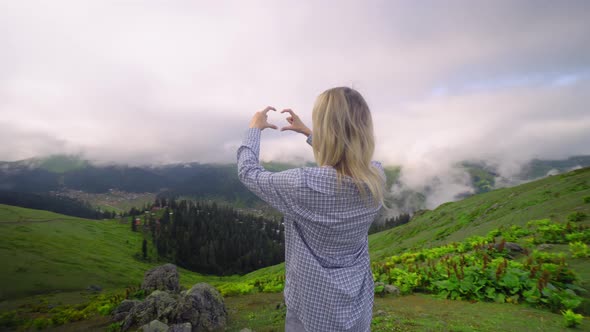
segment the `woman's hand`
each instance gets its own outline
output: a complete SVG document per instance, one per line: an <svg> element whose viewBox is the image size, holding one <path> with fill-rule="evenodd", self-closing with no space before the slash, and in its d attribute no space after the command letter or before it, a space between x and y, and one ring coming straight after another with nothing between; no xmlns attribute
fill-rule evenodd
<svg viewBox="0 0 590 332"><path fill-rule="evenodd" d="M307 136L311 135L313 133L312 132L291 109L285 109L280 113L284 113L286 112L290 114L290 116L286 118L290 125L281 128L281 131L290 130L303 134Z"/></svg>
<svg viewBox="0 0 590 332"><path fill-rule="evenodd" d="M271 110L275 111L277 110L273 107L269 106L263 110L255 113L253 117L250 122L249 128L257 128L261 130L268 128L274 129L278 129L279 128L275 125L268 123L267 118L267 113Z"/></svg>

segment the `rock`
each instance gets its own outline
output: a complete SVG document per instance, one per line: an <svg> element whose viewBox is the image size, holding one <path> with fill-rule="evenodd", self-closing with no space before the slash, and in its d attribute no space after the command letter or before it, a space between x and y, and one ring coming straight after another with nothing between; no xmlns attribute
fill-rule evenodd
<svg viewBox="0 0 590 332"><path fill-rule="evenodd" d="M254 332L254 331L248 328L244 328L239 331L240 332Z"/></svg>
<svg viewBox="0 0 590 332"><path fill-rule="evenodd" d="M400 294L400 290L396 286L390 285L385 285L384 288L384 293L387 294L392 294L395 296L399 296Z"/></svg>
<svg viewBox="0 0 590 332"><path fill-rule="evenodd" d="M87 287L87 290L90 291L94 292L98 292L102 291L102 287L99 285L91 285Z"/></svg>
<svg viewBox="0 0 590 332"><path fill-rule="evenodd" d="M169 293L157 290L151 294L142 302L133 306L122 325L121 329L124 331L128 330L132 326L137 325L141 326L155 320L160 320L164 322L170 322L173 317L176 306L176 299Z"/></svg>
<svg viewBox="0 0 590 332"><path fill-rule="evenodd" d="M514 257L516 255L524 252L524 248L522 248L519 244L511 242L505 242L504 245L504 249L507 250L508 254L510 257ZM495 242L494 247L497 251L500 247L501 245L500 243L496 243Z"/></svg>
<svg viewBox="0 0 590 332"><path fill-rule="evenodd" d="M206 331L223 330L226 324L226 319L227 313L223 298L219 292L215 288L208 284L204 283L200 283L195 285L189 290L182 295L178 302L174 319L175 322L187 322L191 323L193 331Z"/></svg>
<svg viewBox="0 0 590 332"><path fill-rule="evenodd" d="M553 246L550 244L540 244L537 248L537 249L542 251L545 250L551 249Z"/></svg>
<svg viewBox="0 0 590 332"><path fill-rule="evenodd" d="M192 331L192 327L190 323L183 323L181 324L175 324L170 326L168 330L168 332L190 332Z"/></svg>
<svg viewBox="0 0 590 332"><path fill-rule="evenodd" d="M148 324L143 325L140 329L144 332L167 332L169 329L168 325L157 320L153 320Z"/></svg>
<svg viewBox="0 0 590 332"><path fill-rule="evenodd" d="M166 264L161 266L156 267L150 270L145 273L143 282L141 288L149 292L155 290L159 290L168 291L176 293L180 292L179 276L175 265L171 264Z"/></svg>
<svg viewBox="0 0 590 332"><path fill-rule="evenodd" d="M135 300L123 300L119 306L115 309L113 310L112 315L112 320L116 322L118 321L122 321L127 316L134 306L135 306L140 303L141 303L141 301Z"/></svg>
<svg viewBox="0 0 590 332"><path fill-rule="evenodd" d="M384 316L388 314L386 312L382 310L378 310L375 314L375 316Z"/></svg>

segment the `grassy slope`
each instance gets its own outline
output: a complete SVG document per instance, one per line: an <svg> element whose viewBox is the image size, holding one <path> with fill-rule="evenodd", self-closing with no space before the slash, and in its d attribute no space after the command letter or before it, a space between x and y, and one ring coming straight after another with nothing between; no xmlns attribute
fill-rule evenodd
<svg viewBox="0 0 590 332"><path fill-rule="evenodd" d="M414 217L408 224L386 231L374 234L369 237L371 256L372 260L379 260L385 257L400 253L410 249L435 246L461 240L474 235L484 235L490 231L503 225L516 225L525 226L528 221L537 219L550 218L555 221L565 221L568 214L575 211L580 211L590 214L590 204L584 203L583 197L590 196L590 167L561 175L555 176L532 182L515 187L496 190L484 194L472 196L461 201L444 204L436 209Z"/></svg>
<svg viewBox="0 0 590 332"><path fill-rule="evenodd" d="M0 262L3 272L0 276L0 299L13 299L31 295L59 291L65 292L83 290L90 285L95 284L107 288L122 288L140 283L146 270L157 264L139 261L133 258L134 254L140 251L142 238L140 234L130 232L128 224L120 224L115 221L97 221L65 216L45 211L27 209L4 205L0 205ZM204 276L181 269L182 283L188 286L202 280Z"/></svg>

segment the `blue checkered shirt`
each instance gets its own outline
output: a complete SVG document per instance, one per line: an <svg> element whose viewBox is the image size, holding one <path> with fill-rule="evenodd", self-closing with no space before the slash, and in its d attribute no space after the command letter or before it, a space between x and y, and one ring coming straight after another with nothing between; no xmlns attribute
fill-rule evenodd
<svg viewBox="0 0 590 332"><path fill-rule="evenodd" d="M239 179L256 195L284 214L286 250L285 254L286 278L284 293L287 309L293 311L308 331L369 331L372 315L374 288L368 249L368 230L380 207L371 205L362 200L359 191L351 178L345 176L339 186L335 169L331 167L303 167L280 172L267 172L259 163L259 151L261 130L250 128L237 152ZM380 162L372 162L380 171L384 181L385 177Z"/></svg>

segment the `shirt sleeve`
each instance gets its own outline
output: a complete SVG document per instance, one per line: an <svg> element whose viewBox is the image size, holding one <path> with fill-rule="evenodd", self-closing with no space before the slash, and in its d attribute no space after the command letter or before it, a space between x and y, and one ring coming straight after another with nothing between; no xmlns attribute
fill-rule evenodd
<svg viewBox="0 0 590 332"><path fill-rule="evenodd" d="M306 142L311 146L312 146L312 134L310 134L307 138Z"/></svg>
<svg viewBox="0 0 590 332"><path fill-rule="evenodd" d="M292 192L296 188L300 174L299 169L293 169L281 172L271 172L264 169L259 163L259 154L261 130L256 128L249 128L243 140L242 144L237 151L237 157L238 175L240 180L246 187L260 198L275 208L284 213L288 213L292 208Z"/></svg>

